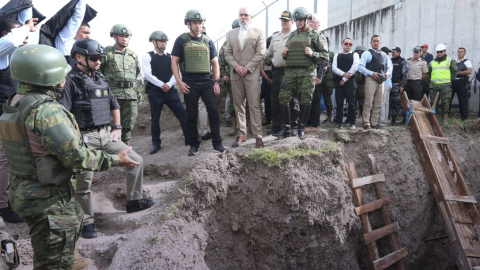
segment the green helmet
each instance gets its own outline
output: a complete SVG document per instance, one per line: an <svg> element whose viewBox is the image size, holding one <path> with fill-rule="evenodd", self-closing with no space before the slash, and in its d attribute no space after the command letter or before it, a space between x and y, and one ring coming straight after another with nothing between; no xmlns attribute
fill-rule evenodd
<svg viewBox="0 0 480 270"><path fill-rule="evenodd" d="M185 18L184 16L184 22L186 26L187 24L187 22L191 20L197 20L206 21L206 19L202 12L198 10L194 9L193 10L189 10L186 14Z"/></svg>
<svg viewBox="0 0 480 270"><path fill-rule="evenodd" d="M110 31L110 37L113 37L113 35L118 34L123 35L127 35L132 36L132 32L130 28L127 26L123 24L115 24Z"/></svg>
<svg viewBox="0 0 480 270"><path fill-rule="evenodd" d="M332 58L333 59L335 55L335 53L331 51L329 53L329 58Z"/></svg>
<svg viewBox="0 0 480 270"><path fill-rule="evenodd" d="M239 28L240 26L239 20L237 19L235 19L232 24L232 29Z"/></svg>
<svg viewBox="0 0 480 270"><path fill-rule="evenodd" d="M300 8L296 8L293 13L293 18L294 20L299 19L306 19L306 18L311 20L312 19L312 15L307 9L303 7L298 7Z"/></svg>
<svg viewBox="0 0 480 270"><path fill-rule="evenodd" d="M366 51L366 48L362 45L358 46L356 46L354 50L355 51L362 51L362 52Z"/></svg>
<svg viewBox="0 0 480 270"><path fill-rule="evenodd" d="M63 82L70 71L72 67L67 63L63 54L53 47L45 45L35 45L33 44L20 47L13 54L11 58L10 69L12 78L13 78L19 81L35 85L46 86L54 86Z"/></svg>
<svg viewBox="0 0 480 270"><path fill-rule="evenodd" d="M162 31L156 31L152 32L149 38L149 42L153 41L151 40L167 41L169 40L167 35Z"/></svg>

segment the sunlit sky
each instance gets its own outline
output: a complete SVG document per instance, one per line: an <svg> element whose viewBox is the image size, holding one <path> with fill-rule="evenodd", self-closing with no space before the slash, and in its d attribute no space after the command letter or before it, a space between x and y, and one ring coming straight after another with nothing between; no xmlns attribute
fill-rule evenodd
<svg viewBox="0 0 480 270"><path fill-rule="evenodd" d="M153 45L147 41L151 32L158 30L166 32L169 38L167 46L167 52L171 51L175 39L181 34L188 31L182 20L189 9L200 9L206 17L205 27L207 28L207 35L214 41L222 37L231 27L233 20L238 18L238 11L240 7L249 7L255 15L265 7L261 0L244 0L240 1L226 0L199 0L195 1L189 0L172 1L120 0L104 0L98 1L88 0L87 3L98 12L97 17L90 22L91 28L91 38L97 40L104 46L113 45L113 40L109 35L109 31L114 24L122 23L128 25L133 32L129 48L135 51L137 55L142 56L145 52L153 50ZM268 35L281 29L279 17L282 12L287 9L287 1L291 12L297 7L305 7L314 13L314 0L264 0L267 5L271 3L269 8ZM69 1L65 0L33 0L35 7L48 18L54 14ZM317 13L323 30L327 25L327 0L317 0ZM266 13L264 10L253 19L253 26L266 30ZM219 46L223 45L224 39L219 39ZM31 40L36 40L33 36Z"/></svg>

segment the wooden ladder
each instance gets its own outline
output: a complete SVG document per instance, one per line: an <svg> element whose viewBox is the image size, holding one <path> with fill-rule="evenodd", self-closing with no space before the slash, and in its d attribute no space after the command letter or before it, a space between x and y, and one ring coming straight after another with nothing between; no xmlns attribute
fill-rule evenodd
<svg viewBox="0 0 480 270"><path fill-rule="evenodd" d="M447 234L456 260L457 265L460 270L470 270L475 266L480 266L480 240L474 229L473 225L480 223L480 216L476 207L476 202L475 197L471 196L451 151L448 138L445 137L431 108L431 106L425 95L421 101L415 101L409 100L405 92L401 97L402 106L405 112L410 114L409 125L415 143L427 176L430 186L443 219L445 221Z"/></svg>
<svg viewBox="0 0 480 270"><path fill-rule="evenodd" d="M398 230L398 222L392 222L386 205L390 203L390 199L384 196L380 182L385 182L385 177L383 173L379 174L375 158L369 154L368 156L372 175L360 178L358 178L355 168L355 164L351 163L347 164L346 168L352 190L354 200L357 206L354 209L355 214L359 216L361 220L364 240L367 245L368 251L375 270L382 270L396 263L398 270L406 270L402 259L409 253L406 247L399 249L398 242L395 234ZM381 228L372 231L371 225L368 217L368 213L380 209L381 210L385 226ZM377 246L375 240L388 236L393 253L380 258ZM373 184L375 189L378 200L364 204L361 187L368 184Z"/></svg>

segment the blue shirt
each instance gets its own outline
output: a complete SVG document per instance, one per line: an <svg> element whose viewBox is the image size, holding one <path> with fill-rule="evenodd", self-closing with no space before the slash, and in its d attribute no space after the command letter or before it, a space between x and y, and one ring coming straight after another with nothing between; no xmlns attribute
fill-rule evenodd
<svg viewBox="0 0 480 270"><path fill-rule="evenodd" d="M366 66L367 63L371 62L372 58L372 56L371 52L367 50L362 54L358 67L358 71L360 72L366 76L372 76L374 72L367 69ZM390 78L392 74L393 70L393 65L390 58L388 56L386 59L386 65L387 69L386 73L388 73ZM381 50L376 50L371 48L377 52L381 52Z"/></svg>
<svg viewBox="0 0 480 270"><path fill-rule="evenodd" d="M427 55L425 56L423 56L423 52L420 56L420 58L424 59L427 63L427 65L431 63L430 62L434 60L434 59L433 55L427 52Z"/></svg>

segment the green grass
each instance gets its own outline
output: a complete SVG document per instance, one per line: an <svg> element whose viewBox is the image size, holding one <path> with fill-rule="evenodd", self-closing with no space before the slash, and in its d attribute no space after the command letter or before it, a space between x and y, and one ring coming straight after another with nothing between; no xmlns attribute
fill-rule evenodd
<svg viewBox="0 0 480 270"><path fill-rule="evenodd" d="M319 155L333 151L337 149L340 145L340 143L334 142L328 142L325 147L319 150L317 149L302 148L281 150L282 151L277 151L270 147L258 149L253 150L248 156L247 159L253 162L262 162L271 167L276 166L281 167L282 161L289 161L295 158L300 156Z"/></svg>

